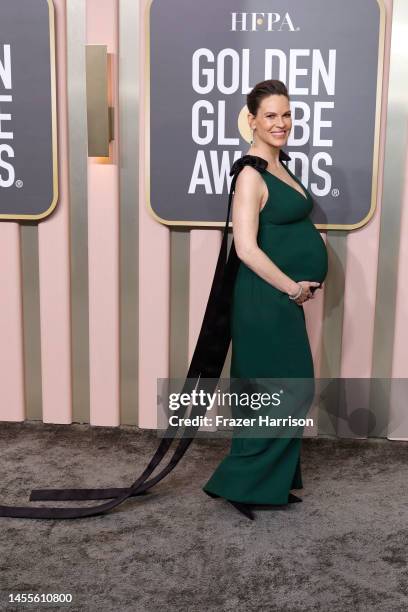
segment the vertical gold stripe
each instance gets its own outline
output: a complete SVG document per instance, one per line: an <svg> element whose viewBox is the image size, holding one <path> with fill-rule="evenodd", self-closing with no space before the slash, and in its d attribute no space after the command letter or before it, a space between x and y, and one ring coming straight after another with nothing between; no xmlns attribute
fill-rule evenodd
<svg viewBox="0 0 408 612"><path fill-rule="evenodd" d="M405 173L406 137L406 129L408 118L408 90L406 86L408 79L408 49L406 43L406 34L408 26L408 6L405 0L393 0L392 31L388 96L387 121L380 234L373 353L372 374L373 381L370 400L370 409L376 414L387 412L389 402L390 386L389 379L392 373L396 299L398 272L398 261L400 237L400 224Z"/></svg>
<svg viewBox="0 0 408 612"><path fill-rule="evenodd" d="M87 203L87 142L85 51L86 37L86 7L85 0L70 0L67 4L67 42L68 84L69 156L70 215L71 273L72 344L73 411L73 422L89 422L90 401L89 396L89 324L88 319L89 307L88 284L88 226Z"/></svg>
<svg viewBox="0 0 408 612"><path fill-rule="evenodd" d="M391 377L397 282L401 211L405 170L404 166L406 150L406 128L408 116L408 49L406 43L406 33L408 26L408 4L403 0L394 0L388 98L387 121L381 218L379 250L373 361L373 377Z"/></svg>
<svg viewBox="0 0 408 612"><path fill-rule="evenodd" d="M190 231L185 229L172 228L170 232L170 348L170 378L182 378L186 376L188 365L188 331L189 309L189 261L190 239Z"/></svg>
<svg viewBox="0 0 408 612"><path fill-rule="evenodd" d="M347 232L339 230L328 230L326 244L328 252L328 273L325 283L324 308L321 353L321 365L320 378L333 379L323 396L319 406L318 421L318 435L336 435L337 425L335 416L337 412L338 400L338 389L335 379L340 378L341 368L342 338L344 307L345 274L347 259Z"/></svg>
<svg viewBox="0 0 408 612"><path fill-rule="evenodd" d="M121 0L119 7L119 105L120 127L119 151L120 163L120 293L120 354L121 366L120 370L121 424L133 425L138 423L138 341L139 337L138 320L138 307L139 285L138 281L139 213L139 105L140 101L139 78L139 41L140 35L139 12L139 4L133 0Z"/></svg>
<svg viewBox="0 0 408 612"><path fill-rule="evenodd" d="M22 287L23 299L23 327L24 349L25 388L26 406L26 416L28 420L42 420L42 396L41 347L40 312L39 277L38 232L37 222L21 222Z"/></svg>

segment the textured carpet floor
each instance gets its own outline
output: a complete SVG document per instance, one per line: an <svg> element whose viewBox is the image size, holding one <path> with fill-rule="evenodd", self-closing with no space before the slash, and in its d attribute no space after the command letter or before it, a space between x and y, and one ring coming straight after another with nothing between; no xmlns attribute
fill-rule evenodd
<svg viewBox="0 0 408 612"><path fill-rule="evenodd" d="M229 440L196 440L175 470L144 497L130 499L109 514L91 518L61 521L0 518L0 610L144 611L148 612L255 611L303 612L310 611L408 611L408 443L380 439L354 440L320 438L303 440L302 467L305 488L298 493L304 500L283 509L257 512L255 522L248 521L224 501L210 499L200 489L229 447ZM155 432L143 432L132 427L111 428L82 425L48 425L32 422L0 424L0 504L26 504L31 488L48 487L127 486L145 466L158 441ZM8 593L72 593L74 603L57 606L53 604L8 604Z"/></svg>

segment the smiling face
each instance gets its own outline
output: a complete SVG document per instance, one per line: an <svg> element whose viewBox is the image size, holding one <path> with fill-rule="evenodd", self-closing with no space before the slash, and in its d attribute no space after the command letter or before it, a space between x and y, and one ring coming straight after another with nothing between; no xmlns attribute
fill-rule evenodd
<svg viewBox="0 0 408 612"><path fill-rule="evenodd" d="M254 143L258 145L262 141L271 146L280 148L286 144L292 125L291 113L289 101L287 97L283 95L273 94L262 99L259 107L256 116L249 113L248 118L250 127L254 130Z"/></svg>

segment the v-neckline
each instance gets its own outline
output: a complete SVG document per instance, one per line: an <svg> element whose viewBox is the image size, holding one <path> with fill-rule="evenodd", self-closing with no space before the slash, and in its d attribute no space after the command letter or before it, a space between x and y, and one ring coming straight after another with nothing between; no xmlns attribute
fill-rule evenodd
<svg viewBox="0 0 408 612"><path fill-rule="evenodd" d="M308 194L304 192L303 186L302 186L298 183L302 190L302 192L306 195L303 195L295 188L266 169L265 168L265 172L266 172L279 181L284 184L291 189L299 194L303 199L307 201L308 199ZM289 173L287 168L284 169Z"/></svg>

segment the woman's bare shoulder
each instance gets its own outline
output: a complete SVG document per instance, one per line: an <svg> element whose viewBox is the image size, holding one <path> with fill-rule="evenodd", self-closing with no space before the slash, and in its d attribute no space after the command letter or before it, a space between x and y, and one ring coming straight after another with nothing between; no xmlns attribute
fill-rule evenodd
<svg viewBox="0 0 408 612"><path fill-rule="evenodd" d="M246 190L251 189L256 189L262 186L264 182L261 176L259 171L249 165L245 165L242 169L239 174L236 181L236 189L242 189Z"/></svg>
<svg viewBox="0 0 408 612"><path fill-rule="evenodd" d="M260 175L260 172L251 166L246 165L241 170L237 178L235 188L235 195L246 200L251 200L259 204L263 196L266 189L266 186L264 181Z"/></svg>

